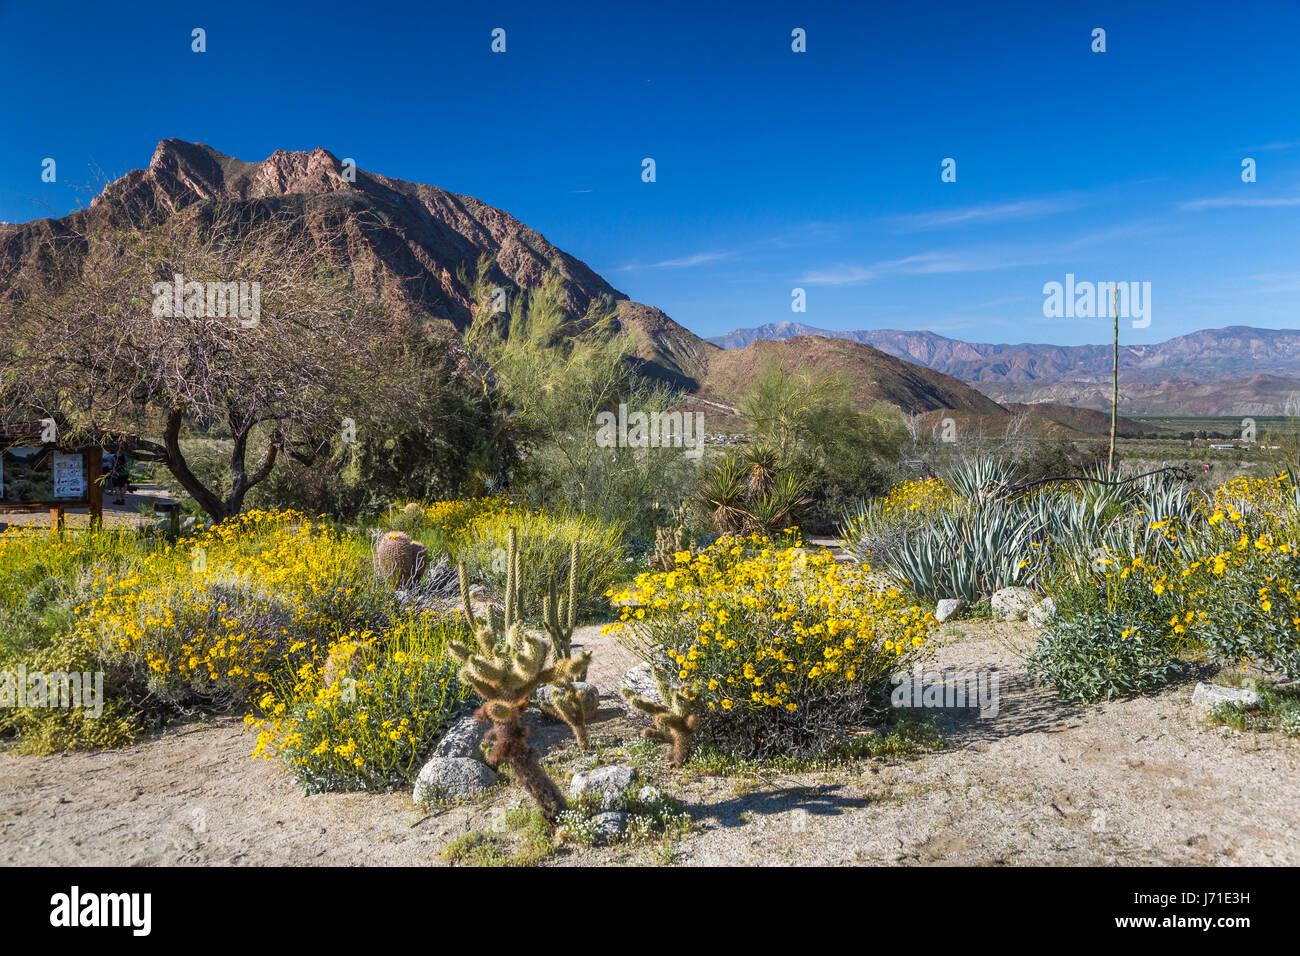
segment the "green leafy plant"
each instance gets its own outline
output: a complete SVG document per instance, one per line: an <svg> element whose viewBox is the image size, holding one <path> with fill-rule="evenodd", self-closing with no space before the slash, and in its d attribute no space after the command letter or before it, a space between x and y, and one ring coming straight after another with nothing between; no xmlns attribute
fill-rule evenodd
<svg viewBox="0 0 1300 956"><path fill-rule="evenodd" d="M702 470L695 490L688 503L692 510L718 532L727 533L771 535L797 524L801 509L810 502L807 482L782 451L772 447L759 446L739 451L734 450L706 465Z"/></svg>

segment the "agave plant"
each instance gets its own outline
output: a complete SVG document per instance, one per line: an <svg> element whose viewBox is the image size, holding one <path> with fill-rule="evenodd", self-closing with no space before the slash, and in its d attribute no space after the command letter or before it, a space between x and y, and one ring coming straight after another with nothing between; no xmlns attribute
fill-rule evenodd
<svg viewBox="0 0 1300 956"><path fill-rule="evenodd" d="M1012 482L1015 472L1012 463L995 455L981 458L962 458L941 477L962 497L971 501L984 501L999 495L1003 489Z"/></svg>
<svg viewBox="0 0 1300 956"><path fill-rule="evenodd" d="M879 555L882 566L905 582L920 596L934 600L957 597L973 602L1003 587L1031 582L1039 570L1034 540L1037 527L1034 516L1014 502L993 500L985 502L972 502L965 507L933 517L928 524L901 539L896 547Z"/></svg>

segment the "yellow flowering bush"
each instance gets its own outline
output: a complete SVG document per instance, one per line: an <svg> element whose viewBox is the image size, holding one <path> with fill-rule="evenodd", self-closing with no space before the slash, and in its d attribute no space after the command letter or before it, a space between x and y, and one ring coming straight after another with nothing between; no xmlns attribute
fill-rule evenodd
<svg viewBox="0 0 1300 956"><path fill-rule="evenodd" d="M257 702L257 712L245 719L259 734L253 756L281 760L309 793L346 790L391 790L407 786L415 776L433 744L455 718L467 711L472 693L456 680L457 666L445 649L448 639L468 637L466 626L452 615L425 611L376 635L350 634L331 645L324 658L305 662L296 671L273 683Z"/></svg>
<svg viewBox="0 0 1300 956"><path fill-rule="evenodd" d="M1234 479L1214 491L1203 524L1187 533L1177 561L1152 584L1153 591L1169 592L1177 597L1182 622L1217 660L1236 665L1255 663L1269 667L1292 679L1300 677L1300 547L1294 488L1290 474L1271 479Z"/></svg>
<svg viewBox="0 0 1300 956"><path fill-rule="evenodd" d="M396 511L385 523L387 527L406 532L426 545L431 551L446 553L455 561L462 536L471 523L479 516L508 508L510 503L500 496L437 501L430 503L411 503Z"/></svg>
<svg viewBox="0 0 1300 956"><path fill-rule="evenodd" d="M137 678L136 697L168 704L202 703L225 708L235 707L260 693L277 670L320 655L323 649L347 634L376 628L384 619L385 594L374 582L365 544L326 525L293 512L253 512L142 554L123 571L107 569L98 572L94 596L76 610L78 635L97 644L112 666Z"/></svg>
<svg viewBox="0 0 1300 956"><path fill-rule="evenodd" d="M698 703L703 739L725 750L755 756L817 752L840 741L847 729L867 721L886 701L890 675L907 666L925 644L935 623L932 615L907 602L899 589L884 583L866 568L838 564L829 552L774 545L767 537L723 537L698 554L678 552L674 571L638 575L633 586L611 596L621 618L609 627L643 658L672 675Z"/></svg>

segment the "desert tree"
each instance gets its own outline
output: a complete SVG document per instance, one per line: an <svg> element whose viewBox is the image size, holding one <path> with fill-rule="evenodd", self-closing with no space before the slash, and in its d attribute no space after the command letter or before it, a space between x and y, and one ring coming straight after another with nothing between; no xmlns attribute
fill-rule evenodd
<svg viewBox="0 0 1300 956"><path fill-rule="evenodd" d="M216 523L238 514L249 491L263 481L286 455L306 463L365 421L393 421L419 412L424 369L446 349L432 342L418 318L389 307L355 281L345 250L346 230L319 228L307 210L245 204L193 206L141 227L121 218L88 218L86 229L52 234L9 285L0 320L8 334L0 358L0 403L58 422L61 431L123 449L140 460L162 464ZM190 434L220 435L229 478L219 484L196 476L182 442Z"/></svg>
<svg viewBox="0 0 1300 956"><path fill-rule="evenodd" d="M685 474L694 470L678 451L600 447L597 441L601 413L616 412L620 403L632 410L653 414L670 410L680 397L637 371L638 332L619 326L613 300L596 296L580 314L567 306L563 279L556 271L548 272L537 286L508 297L494 279L493 261L483 257L462 277L474 302L474 318L464 334L465 347L483 387L500 401L509 440L525 451L528 458L516 476L516 484L540 505L570 505L585 512L620 520L662 520L669 487L685 483Z"/></svg>

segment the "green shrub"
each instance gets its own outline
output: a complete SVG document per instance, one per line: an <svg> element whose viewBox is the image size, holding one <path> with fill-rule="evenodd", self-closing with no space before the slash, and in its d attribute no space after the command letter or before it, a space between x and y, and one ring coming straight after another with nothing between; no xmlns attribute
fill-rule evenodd
<svg viewBox="0 0 1300 956"><path fill-rule="evenodd" d="M625 558L623 526L568 511L550 512L508 508L480 514L471 521L463 533L457 555L471 577L485 582L498 591L504 590L507 568L506 556L511 528L517 528L522 575L519 591L522 606L532 609L540 608L552 580L559 588L567 580L572 543L578 544L577 603L580 614L595 613L605 608L604 594L617 578Z"/></svg>
<svg viewBox="0 0 1300 956"><path fill-rule="evenodd" d="M103 684L95 691L103 695L99 712L81 706L0 708L0 735L12 734L18 738L19 753L46 754L71 750L107 749L128 746L142 728L139 718L119 697L120 689L113 674L104 674L104 665L94 645L69 629L63 629L41 648L22 657L11 656L0 659L0 671L16 672L19 663L24 664L28 675L38 672L48 675L57 672L68 674L101 675Z"/></svg>
<svg viewBox="0 0 1300 956"><path fill-rule="evenodd" d="M1178 676L1184 668L1178 655L1191 644L1172 595L1157 585L1163 572L1135 557L1113 556L1099 561L1085 554L1057 566L1045 585L1057 608L1048 622L1028 664L1031 676L1053 684L1062 698L1081 702L1135 695L1153 690Z"/></svg>
<svg viewBox="0 0 1300 956"><path fill-rule="evenodd" d="M1029 662L1030 675L1053 684L1062 699L1084 702L1134 695L1154 690L1175 678L1183 669L1175 650L1161 626L1153 626L1139 615L1124 612L1107 613L1096 608L1060 612L1047 626Z"/></svg>

